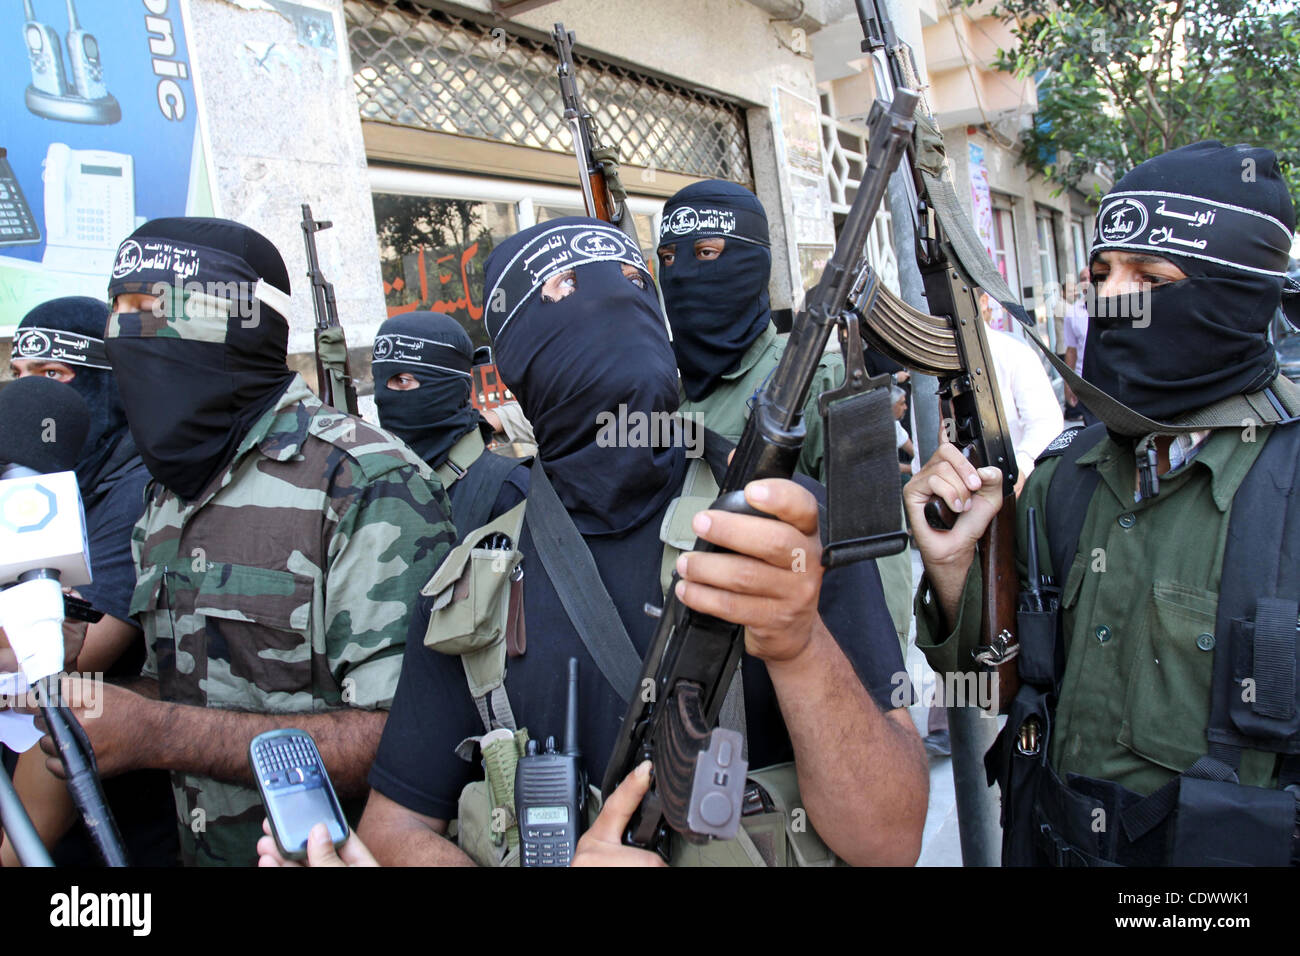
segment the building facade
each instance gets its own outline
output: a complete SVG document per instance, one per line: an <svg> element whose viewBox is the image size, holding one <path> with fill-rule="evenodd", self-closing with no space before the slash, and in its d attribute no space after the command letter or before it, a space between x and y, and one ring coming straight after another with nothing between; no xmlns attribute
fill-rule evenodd
<svg viewBox="0 0 1300 956"><path fill-rule="evenodd" d="M99 36L105 90L30 94L39 83L20 23L0 30L0 59L14 75L0 107L18 120L7 148L7 197L21 200L14 234L0 239L0 352L26 309L57 294L103 295L119 241L145 219L168 215L217 215L240 220L270 236L286 259L294 285L290 359L310 379L313 317L300 222L303 203L333 227L316 235L322 271L333 283L363 394L369 390L368 345L385 317L419 308L452 313L482 345L482 266L494 244L521 227L582 211L570 130L564 118L551 33L556 21L575 33L576 81L603 140L616 147L642 245L652 263L663 201L683 186L703 178L725 178L753 188L768 210L773 234L773 307L798 306L834 246L836 222L853 198L865 148L863 119L874 95L852 0L662 0L641 4L572 0L245 0L135 0L112 6L83 4L82 27ZM914 32L958 183L987 227L990 251L1026 304L1048 312L1052 285L1077 268L1091 224L1088 204L1029 180L1013 156L1014 129L1033 113L1033 90L988 67L1006 29L978 9L949 12L940 0L898 3L901 33ZM885 212L872 232L871 258L888 278L895 259ZM479 375L478 400L493 405L505 394L489 368ZM36 15L54 16L54 4L37 2Z"/></svg>

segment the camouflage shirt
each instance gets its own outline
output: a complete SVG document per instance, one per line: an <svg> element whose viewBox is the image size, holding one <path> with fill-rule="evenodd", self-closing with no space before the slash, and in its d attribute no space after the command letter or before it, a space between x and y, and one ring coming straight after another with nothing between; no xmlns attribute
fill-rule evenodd
<svg viewBox="0 0 1300 956"><path fill-rule="evenodd" d="M159 681L161 699L189 705L269 713L309 713L347 706L388 709L398 682L409 609L455 539L446 496L423 462L387 434L322 404L297 376L275 406L252 426L226 470L189 505L154 483L147 508L132 537L138 580L131 607L143 626L149 653L143 672ZM185 863L203 865L254 864L263 813L256 788L185 773L172 774Z"/></svg>

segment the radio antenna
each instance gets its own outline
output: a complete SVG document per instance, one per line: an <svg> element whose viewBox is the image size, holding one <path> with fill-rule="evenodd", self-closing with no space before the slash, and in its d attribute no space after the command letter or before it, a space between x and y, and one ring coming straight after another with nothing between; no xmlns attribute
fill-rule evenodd
<svg viewBox="0 0 1300 956"><path fill-rule="evenodd" d="M571 657L568 663L568 690L564 744L563 752L567 755L580 756L578 740L578 709L579 705L578 690L578 659Z"/></svg>

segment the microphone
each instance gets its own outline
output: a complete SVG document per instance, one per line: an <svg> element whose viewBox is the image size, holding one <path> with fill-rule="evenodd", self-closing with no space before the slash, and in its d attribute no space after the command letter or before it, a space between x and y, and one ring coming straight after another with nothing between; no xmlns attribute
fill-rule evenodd
<svg viewBox="0 0 1300 956"><path fill-rule="evenodd" d="M58 682L48 679L63 669L64 586L88 585L92 581L83 505L74 468L87 438L90 416L85 402L73 387L48 379L27 376L0 391L0 624L20 663L26 681L35 686L46 725L67 773L67 788L103 861L110 866L126 866L126 858L117 826L105 800L89 740L71 712L61 702ZM11 802L7 800L6 820L14 819ZM26 857L39 859L28 844Z"/></svg>
<svg viewBox="0 0 1300 956"><path fill-rule="evenodd" d="M48 378L26 377L0 391L0 589L0 622L30 684L60 671L65 664L61 625L64 618L64 588L91 583L90 553L86 539L86 518L74 468L90 427L90 412L76 389Z"/></svg>
<svg viewBox="0 0 1300 956"><path fill-rule="evenodd" d="M63 664L62 622L64 617L62 587L89 584L92 580L83 508L74 468L88 433L90 417L85 401L72 387L49 379L27 376L0 390L0 620L29 684L59 671Z"/></svg>
<svg viewBox="0 0 1300 956"><path fill-rule="evenodd" d="M66 384L42 377L24 377L0 390L0 478L19 476L6 473L14 466L26 469L28 475L69 471L75 467L89 432L90 420L88 408L78 392Z"/></svg>

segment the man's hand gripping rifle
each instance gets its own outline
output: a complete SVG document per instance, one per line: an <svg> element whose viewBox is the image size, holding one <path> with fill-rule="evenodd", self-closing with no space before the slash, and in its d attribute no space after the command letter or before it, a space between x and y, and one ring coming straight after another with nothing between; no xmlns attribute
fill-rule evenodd
<svg viewBox="0 0 1300 956"><path fill-rule="evenodd" d="M733 838L739 826L747 772L739 732L716 727L724 699L736 674L744 647L743 627L688 609L675 598L675 576L602 785L606 797L645 758L653 761L654 779L626 834L625 843L667 854L670 827L692 842ZM917 94L900 88L888 108L878 102L872 109L866 170L833 255L792 330L788 344L766 387L759 394L712 508L759 515L744 502L744 487L754 479L792 477L805 435L802 413L817 366L833 328L856 340L857 319L851 309L850 294L860 273L867 235L890 177L910 139ZM898 551L906 536L895 529L894 533L834 540L822 554L827 566ZM866 380L860 347L840 393L860 392L881 383ZM889 457L893 458L892 419L887 420ZM896 466L888 493L897 498ZM699 542L697 550L714 550L708 542ZM832 503L831 536L837 538ZM892 505L894 526L899 507Z"/></svg>
<svg viewBox="0 0 1300 956"><path fill-rule="evenodd" d="M862 275L855 303L864 319L863 334L870 344L909 369L938 377L945 439L955 444L976 467L997 466L1003 475L1003 506L977 545L983 581L981 625L982 645L975 662L997 673L997 710L1004 713L1019 685L1016 613L1018 586L1015 537L1017 468L977 297L981 288L1023 321L1024 312L997 271L956 196L937 124L922 98L914 142L909 145L905 180L918 264L928 311L914 309L882 287L873 274ZM872 56L877 90L922 88L911 49L898 38L882 0L855 0L864 35L862 50ZM950 528L956 516L936 497L926 508L927 521L934 528Z"/></svg>

